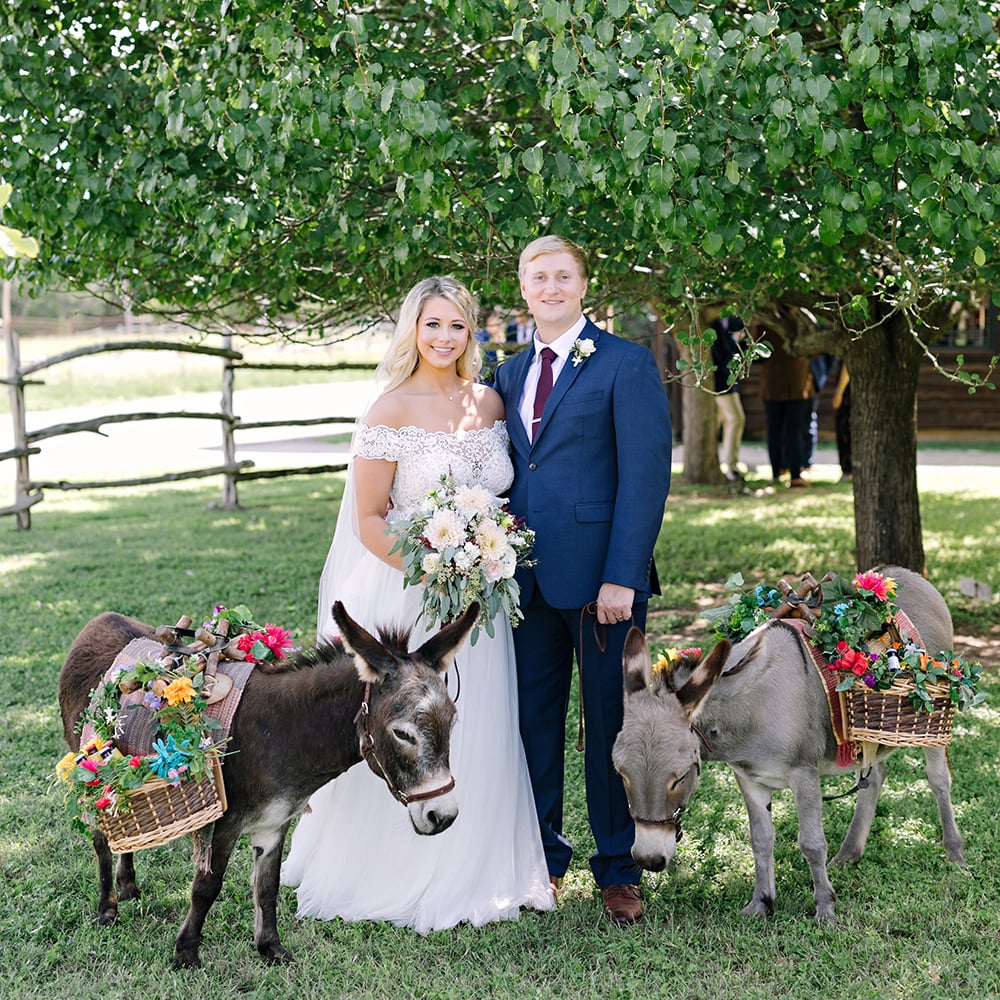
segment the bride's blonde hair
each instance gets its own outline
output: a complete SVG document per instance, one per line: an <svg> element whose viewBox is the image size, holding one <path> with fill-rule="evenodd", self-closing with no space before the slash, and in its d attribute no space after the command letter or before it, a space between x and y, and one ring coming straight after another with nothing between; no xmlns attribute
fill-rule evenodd
<svg viewBox="0 0 1000 1000"><path fill-rule="evenodd" d="M387 392L405 382L417 368L420 359L416 337L417 325L425 304L431 298L444 298L458 309L467 326L469 334L467 346L456 364L457 375L474 381L482 365L481 348L474 334L478 328L479 306L476 299L466 286L452 276L445 275L426 278L416 284L409 292L402 303L395 330L386 353L375 372L382 392Z"/></svg>

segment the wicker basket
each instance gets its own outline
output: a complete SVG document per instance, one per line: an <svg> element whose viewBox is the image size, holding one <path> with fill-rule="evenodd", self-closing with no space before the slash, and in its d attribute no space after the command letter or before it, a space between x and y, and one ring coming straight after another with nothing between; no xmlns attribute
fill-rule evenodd
<svg viewBox="0 0 1000 1000"><path fill-rule="evenodd" d="M950 697L950 685L946 682L931 682L925 688L932 699L933 711L916 710L909 697L914 685L910 678L897 678L889 689L878 691L858 686L841 693L848 740L867 741L889 746L930 746L947 745L951 740L955 706Z"/></svg>
<svg viewBox="0 0 1000 1000"><path fill-rule="evenodd" d="M112 815L102 812L98 814L98 825L107 838L113 852L127 853L164 844L185 834L193 832L221 817L227 806L219 756L213 753L210 758L211 764L200 781L183 781L175 786L160 778L147 781L139 788L128 793L130 807L128 811Z"/></svg>

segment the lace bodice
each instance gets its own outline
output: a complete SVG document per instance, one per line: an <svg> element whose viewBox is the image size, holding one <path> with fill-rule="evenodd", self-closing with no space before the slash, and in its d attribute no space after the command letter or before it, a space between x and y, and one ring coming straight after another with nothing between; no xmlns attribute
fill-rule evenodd
<svg viewBox="0 0 1000 1000"><path fill-rule="evenodd" d="M396 463L396 471L390 493L395 517L407 517L422 505L429 491L439 485L441 475L450 473L458 485L481 485L497 496L503 495L513 480L513 469L509 454L509 439L504 421L497 421L493 426L458 432L428 431L412 426L394 428L382 425L369 426L363 423L359 425L354 447L355 454L364 458L389 460Z"/></svg>

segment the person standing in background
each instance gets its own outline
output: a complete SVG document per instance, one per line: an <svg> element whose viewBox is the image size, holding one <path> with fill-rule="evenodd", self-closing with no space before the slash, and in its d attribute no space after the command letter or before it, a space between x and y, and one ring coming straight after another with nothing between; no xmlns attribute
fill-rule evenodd
<svg viewBox="0 0 1000 1000"><path fill-rule="evenodd" d="M850 386L849 375L845 361L841 358L836 361L839 367L832 403L835 413L835 436L842 482L852 481L853 472L851 447Z"/></svg>
<svg viewBox="0 0 1000 1000"><path fill-rule="evenodd" d="M815 451L818 444L818 411L820 394L828 379L832 366L833 359L830 355L822 354L815 356L809 360L809 367L813 382L813 394L810 400L810 415L806 430L803 470L809 470L815 461Z"/></svg>
<svg viewBox="0 0 1000 1000"><path fill-rule="evenodd" d="M743 320L736 316L727 316L714 320L710 325L716 333L716 338L711 348L711 355L714 365L714 386L717 411L722 430L721 465L728 481L737 481L746 469L739 461L739 454L745 423L745 417L738 378L730 382L730 362L740 354L740 341L746 332Z"/></svg>
<svg viewBox="0 0 1000 1000"><path fill-rule="evenodd" d="M767 339L772 348L772 353L762 364L761 396L765 409L767 445L774 483L778 482L786 469L790 477L789 486L796 489L807 485L801 474L805 464L805 444L808 434L812 397L815 393L808 359L789 354L780 335L769 333Z"/></svg>

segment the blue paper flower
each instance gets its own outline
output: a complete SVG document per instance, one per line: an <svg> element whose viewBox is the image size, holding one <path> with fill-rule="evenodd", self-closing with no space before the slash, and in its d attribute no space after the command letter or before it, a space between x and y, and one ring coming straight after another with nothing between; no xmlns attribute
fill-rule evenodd
<svg viewBox="0 0 1000 1000"><path fill-rule="evenodd" d="M188 748L191 742L186 740L178 746L172 734L167 737L166 741L159 739L155 740L152 745L153 756L150 765L151 770L159 777L163 779L168 779L171 771L186 765L192 756Z"/></svg>

